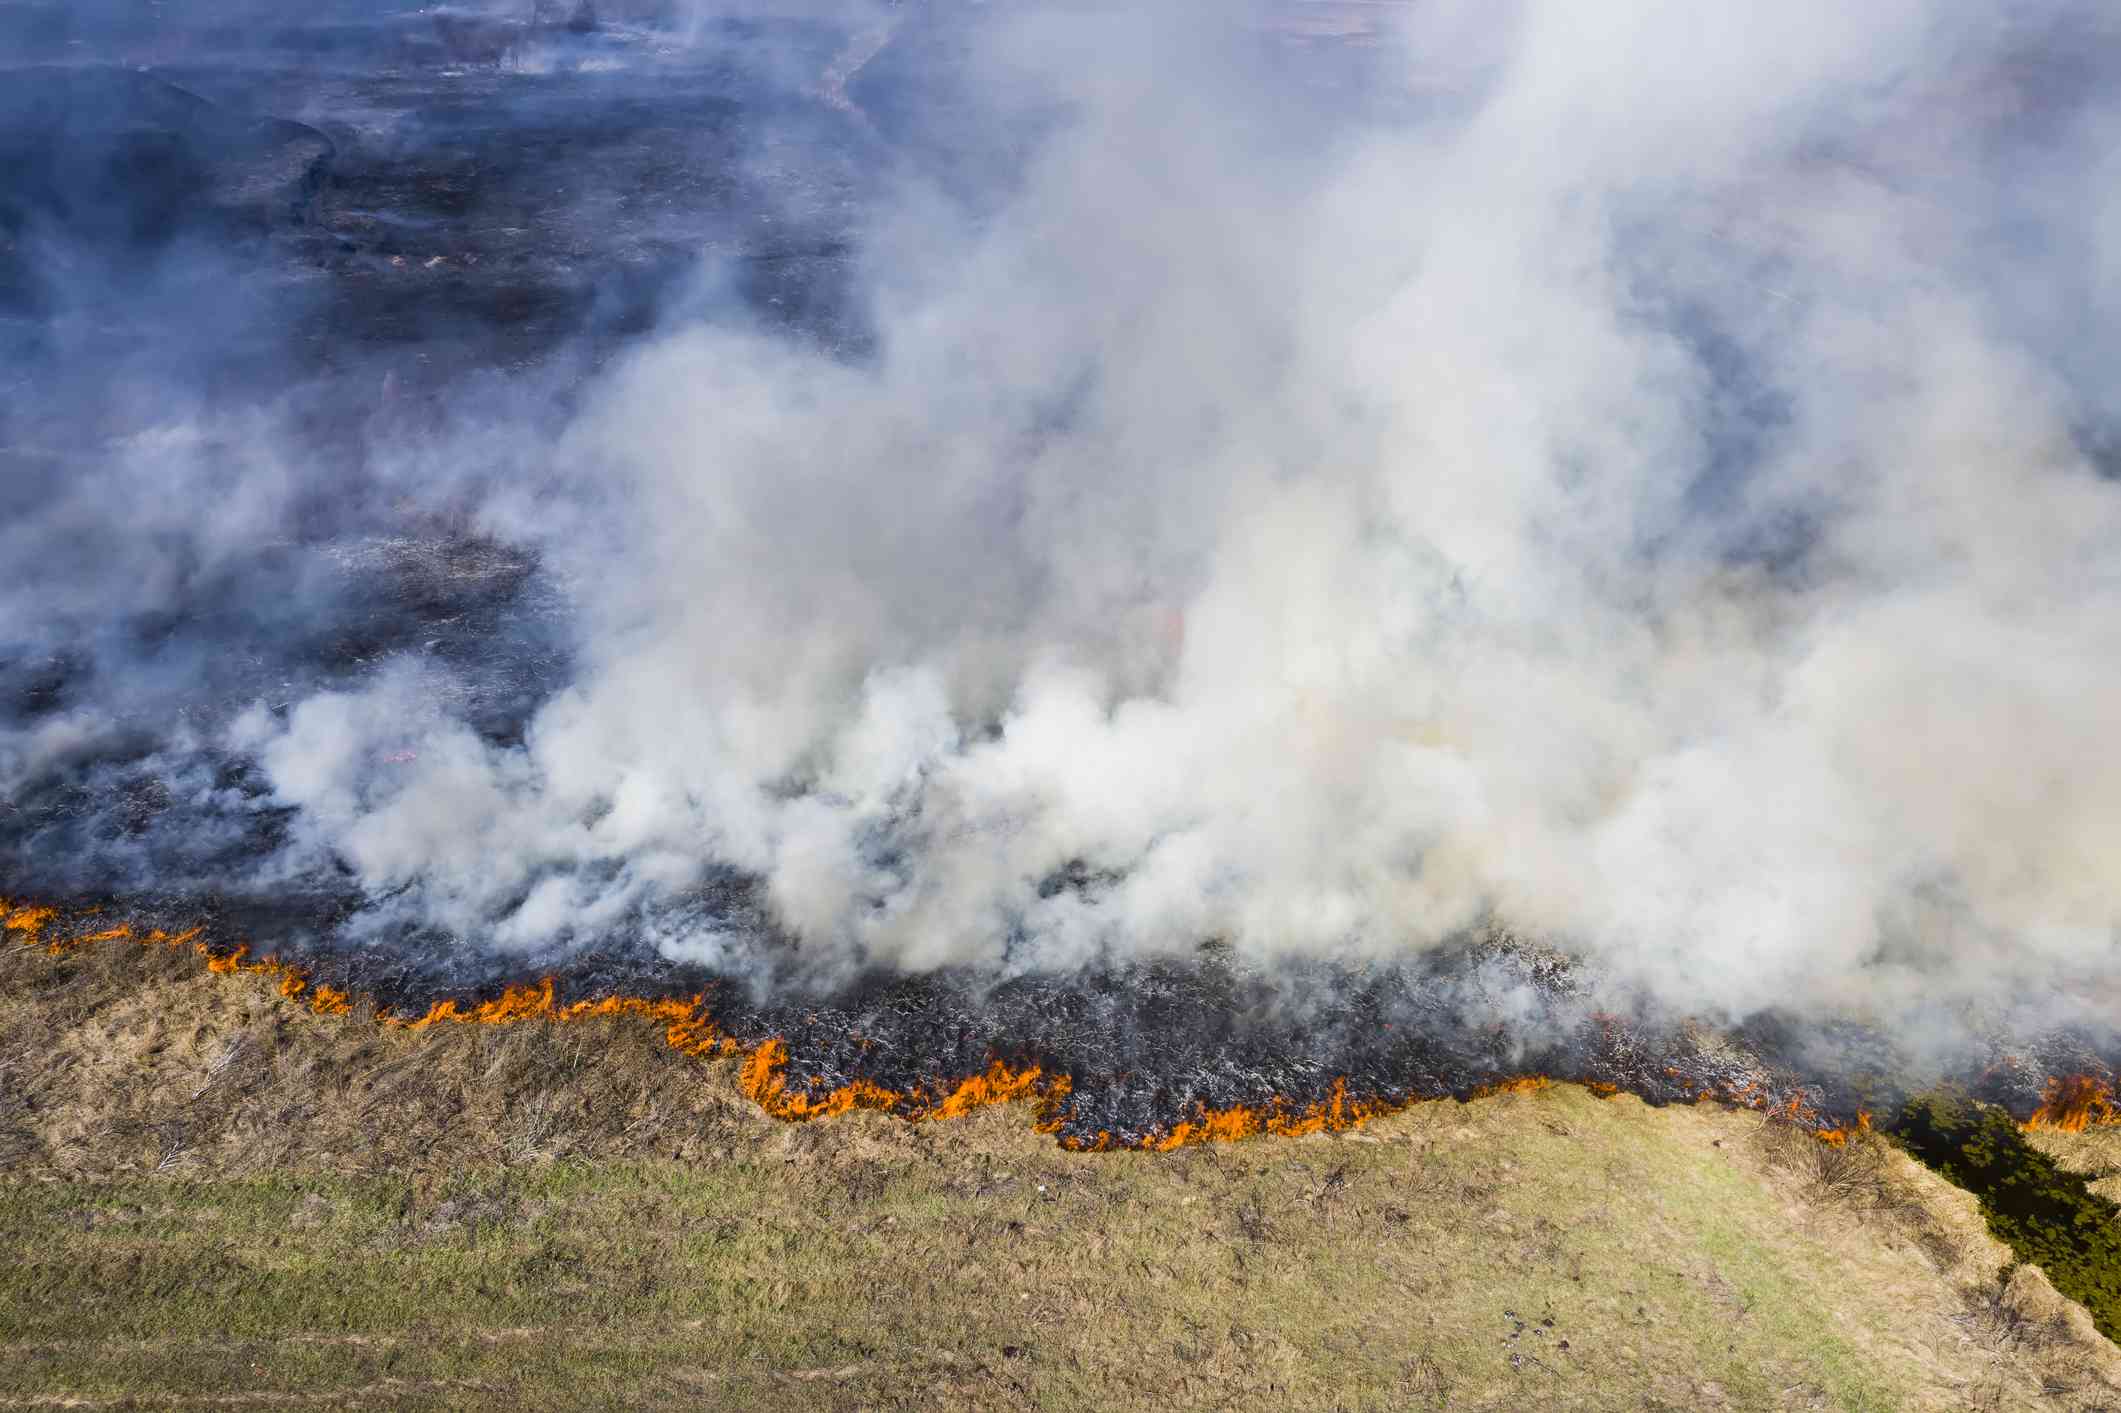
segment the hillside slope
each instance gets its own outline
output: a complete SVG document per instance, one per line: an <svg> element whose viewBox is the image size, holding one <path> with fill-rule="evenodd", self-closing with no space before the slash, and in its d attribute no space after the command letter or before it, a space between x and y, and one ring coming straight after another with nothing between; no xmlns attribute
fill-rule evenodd
<svg viewBox="0 0 2121 1413"><path fill-rule="evenodd" d="M639 1024L446 1028L415 1034L305 1013L257 979L208 977L177 955L126 946L52 959L24 948L0 964L0 1406L633 1406L652 1401L732 1407L2097 1408L2121 1406L2121 1357L2032 1270L2010 1270L1967 1197L1874 1139L1835 1149L1742 1112L1648 1106L1564 1086L1422 1105L1353 1134L1196 1147L1169 1154L1068 1154L1010 1108L924 1125L862 1115L802 1126L770 1120L740 1095L730 1065L688 1061Z"/></svg>

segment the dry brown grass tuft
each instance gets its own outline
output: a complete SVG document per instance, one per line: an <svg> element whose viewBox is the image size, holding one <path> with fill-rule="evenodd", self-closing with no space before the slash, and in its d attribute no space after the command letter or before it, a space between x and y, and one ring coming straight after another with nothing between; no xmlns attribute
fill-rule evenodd
<svg viewBox="0 0 2121 1413"><path fill-rule="evenodd" d="M712 1150L745 1105L725 1087L702 1084L702 1066L670 1050L653 1028L620 1020L579 1023L563 1034L538 1027L441 1027L416 1035L289 1007L262 980L216 978L156 949L110 946L53 959L21 949L8 952L0 978L0 1162L14 1169L90 1178L185 1167L195 1175L240 1175L289 1169L363 1173L657 1154L682 1158Z"/></svg>
<svg viewBox="0 0 2121 1413"><path fill-rule="evenodd" d="M1770 1167L1797 1178L1808 1206L1815 1210L1845 1214L1877 1224L1914 1242L1942 1272L1954 1271L1965 1258L1965 1239L1937 1214L1914 1175L1922 1171L1884 1137L1864 1128L1837 1142L1826 1141L1794 1121L1776 1115L1759 1119L1752 1145Z"/></svg>
<svg viewBox="0 0 2121 1413"><path fill-rule="evenodd" d="M2032 1145L2056 1159L2061 1166L2090 1180L2093 1191L2112 1200L2121 1201L2121 1126L2097 1126L2076 1132L2053 1129L2032 1130L2025 1135Z"/></svg>

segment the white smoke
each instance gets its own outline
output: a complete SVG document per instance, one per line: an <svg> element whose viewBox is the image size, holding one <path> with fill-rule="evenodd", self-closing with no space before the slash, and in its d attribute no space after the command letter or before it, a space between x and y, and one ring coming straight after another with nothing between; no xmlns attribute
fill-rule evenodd
<svg viewBox="0 0 2121 1413"><path fill-rule="evenodd" d="M493 500L488 525L538 542L581 614L581 673L513 749L488 745L449 715L446 685L414 671L241 724L308 851L346 860L381 906L509 947L578 940L726 865L754 873L815 966L1052 965L1226 938L1245 954L1395 955L1499 916L1705 1010L1965 992L2018 979L2111 981L2121 969L2121 491L2079 448L2102 408L2081 329L2121 307L2111 260L2111 113L2054 100L2034 59L2071 11L2006 23L1946 4L1409 6L1390 37L1388 102L1295 118L1259 101L1257 61L1210 7L1159 7L1155 17L1043 10L978 26L974 91L996 116L1064 110L998 210L971 211L912 176L864 245L879 353L848 361L719 320L674 329L605 377L551 459L561 486ZM2020 185L2053 238L2034 250L2007 241ZM2061 116L2018 149L1996 134L2053 102ZM716 938L676 935L673 953L712 956ZM1040 889L1071 865L1090 883Z"/></svg>

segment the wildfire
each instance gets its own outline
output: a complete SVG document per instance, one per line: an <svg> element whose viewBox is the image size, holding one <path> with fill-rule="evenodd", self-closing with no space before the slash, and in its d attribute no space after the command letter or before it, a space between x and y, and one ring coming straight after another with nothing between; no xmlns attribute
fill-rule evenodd
<svg viewBox="0 0 2121 1413"><path fill-rule="evenodd" d="M497 997L467 1005L451 998L438 1001L416 1017L378 1010L377 1022L415 1032L440 1025L568 1024L594 1018L628 1017L662 1024L667 1045L687 1055L712 1058L742 1057L738 1080L744 1092L774 1117L797 1122L866 1108L912 1119L954 1119L982 1107L1026 1101L1036 1104L1042 1132L1057 1128L1072 1084L1066 1076L1046 1076L1037 1066L1018 1069L994 1059L985 1070L935 1092L890 1090L864 1081L816 1094L807 1082L790 1083L786 1046L778 1037L748 1044L722 1031L708 1014L703 993L687 999L613 996L560 1004L554 977L508 986ZM0 902L0 927L55 956L103 941L132 940L144 945L189 946L215 975L259 975L276 981L280 995L321 1015L344 1016L353 1010L353 996L340 989L312 982L298 968L271 957L252 959L247 944L219 953L202 940L200 927L174 934L158 929L142 933L125 924L101 929L81 925L64 936L46 937L59 915L53 908Z"/></svg>
<svg viewBox="0 0 2121 1413"><path fill-rule="evenodd" d="M722 1031L708 1014L703 994L686 999L614 996L561 1004L553 977L531 984L513 984L491 999L467 1004L451 998L438 1001L416 1017L378 1010L378 1023L414 1031L442 1025L566 1024L594 1017L630 1017L660 1023L667 1045L690 1056L740 1059L737 1079L742 1091L770 1115L788 1121L806 1121L865 1109L917 1121L958 1118L980 1108L1017 1103L1031 1104L1039 1132L1057 1132L1064 1123L1072 1079L993 1058L983 1071L933 1089L895 1090L862 1080L821 1091L809 1080L790 1077L787 1044L777 1036L747 1043ZM1351 1099L1343 1078L1316 1104L1213 1107L1132 1143L1102 1131L1091 1138L1062 1137L1070 1149L1100 1151L1132 1146L1156 1151L1268 1135L1290 1137L1352 1129L1413 1103ZM98 942L132 940L144 945L188 946L218 975L258 975L274 980L282 997L322 1015L345 1016L353 1009L353 997L343 990L310 981L298 968L271 957L253 959L247 946L217 952L201 939L201 930L137 932L128 925L75 928L64 936L46 938L58 916L52 908L0 903L0 926L55 956ZM1524 1077L1492 1085L1479 1093L1533 1092L1552 1083L1544 1077Z"/></svg>
<svg viewBox="0 0 2121 1413"><path fill-rule="evenodd" d="M1814 1137L1836 1147L1844 1146L1851 1138L1870 1132L1872 1127L1870 1112L1860 1110L1853 1125L1814 1130Z"/></svg>
<svg viewBox="0 0 2121 1413"><path fill-rule="evenodd" d="M1532 1094L1551 1087L1554 1081L1544 1075L1516 1077L1483 1087L1476 1091L1474 1097L1488 1097L1506 1094Z"/></svg>
<svg viewBox="0 0 2121 1413"><path fill-rule="evenodd" d="M19 906L8 910L0 921L0 927L21 934L21 941L34 946L45 926L56 913L50 907Z"/></svg>
<svg viewBox="0 0 2121 1413"><path fill-rule="evenodd" d="M1372 1120L1411 1106L1413 1099L1396 1103L1348 1098L1345 1079L1336 1078L1325 1100L1297 1108L1277 1102L1264 1106L1235 1106L1223 1109L1205 1108L1196 1119L1180 1122L1162 1134L1149 1136L1136 1146L1155 1151L1168 1151L1195 1143L1236 1141L1261 1135L1298 1137L1320 1132L1339 1132L1358 1128ZM1093 1141L1064 1141L1064 1146L1079 1150L1098 1151L1125 1146L1101 1131Z"/></svg>
<svg viewBox="0 0 2121 1413"><path fill-rule="evenodd" d="M860 1108L917 1120L956 1118L982 1107L1028 1101L1037 1107L1041 1132L1058 1127L1058 1112L1071 1087L1065 1076L1048 1077L1036 1066L1017 1070L996 1058L984 1072L964 1078L946 1093L895 1090L861 1081L814 1095L808 1085L792 1085L788 1082L786 1045L779 1038L769 1038L752 1049L739 1068L739 1087L768 1114L787 1120L800 1121L843 1114Z"/></svg>
<svg viewBox="0 0 2121 1413"><path fill-rule="evenodd" d="M59 914L52 907L16 904L0 898L0 930L16 933L23 946L40 947L55 957L93 944L124 939L133 939L144 945L192 946L199 955L206 958L210 969L224 974L242 969L230 958L217 958L200 939L200 927L173 934L158 928L139 935L126 923L100 929L92 927L93 914L87 916L81 929L69 935L47 939L45 933ZM285 971L275 965L272 970Z"/></svg>
<svg viewBox="0 0 2121 1413"><path fill-rule="evenodd" d="M2048 1083L2042 1103L2026 1121L2026 1128L2080 1132L2090 1127L2121 1122L2121 1110L2117 1110L2113 1090L2107 1082L2089 1075L2080 1074L2053 1079Z"/></svg>
<svg viewBox="0 0 2121 1413"><path fill-rule="evenodd" d="M738 1087L769 1115L787 1121L804 1121L865 1110L916 1121L956 1118L987 1106L1029 1104L1037 1131L1056 1134L1071 1151L1103 1151L1131 1147L1162 1152L1194 1144L1354 1130L1419 1101L1351 1097L1345 1078L1334 1080L1325 1097L1314 1102L1204 1107L1168 1127L1137 1138L1100 1131L1090 1136L1061 1132L1069 1114L1072 1078L992 1057L983 1071L923 1088L894 1089L863 1080L828 1088L791 1072L788 1045L778 1036L748 1039L725 1032L711 1016L706 994L682 998L613 996L562 1003L554 977L515 985L484 1001L439 1000L416 1016L375 1009L377 1023L414 1032L444 1025L570 1024L597 1018L621 1017L661 1025L666 1045L691 1057L738 1060ZM96 913L65 919L52 907L0 900L0 930L55 957L94 944L130 940L140 945L189 948L213 974L259 976L275 982L280 996L321 1016L348 1016L356 1001L349 992L313 981L299 967L270 956L254 958L247 944L223 951L208 944L199 926L178 932L136 930L130 924L100 925ZM2080 1076L2054 1081L2027 1126L2071 1130L2121 1120L2111 1089L2101 1080ZM1747 1084L1723 1093L1703 1088L1695 1099L1782 1113L1837 1146L1870 1127L1870 1114L1860 1112L1852 1125L1831 1127L1799 1097L1778 1100ZM1471 1098L1538 1093L1556 1082L1543 1074L1500 1080L1473 1091ZM1585 1087L1604 1098L1620 1092L1610 1083L1591 1080Z"/></svg>

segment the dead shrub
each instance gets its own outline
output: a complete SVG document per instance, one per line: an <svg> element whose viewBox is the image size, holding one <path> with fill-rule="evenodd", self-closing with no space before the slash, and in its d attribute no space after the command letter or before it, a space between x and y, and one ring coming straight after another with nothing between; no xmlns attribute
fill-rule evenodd
<svg viewBox="0 0 2121 1413"><path fill-rule="evenodd" d="M1754 1134L1754 1146L1769 1166L1797 1177L1807 1201L1814 1209L1836 1211L1896 1228L1940 1270L1954 1269L1964 1257L1959 1238L1927 1207L1919 1192L1896 1171L1894 1147L1883 1135L1862 1129L1835 1143L1821 1138L1812 1130L1784 1116L1768 1116Z"/></svg>

